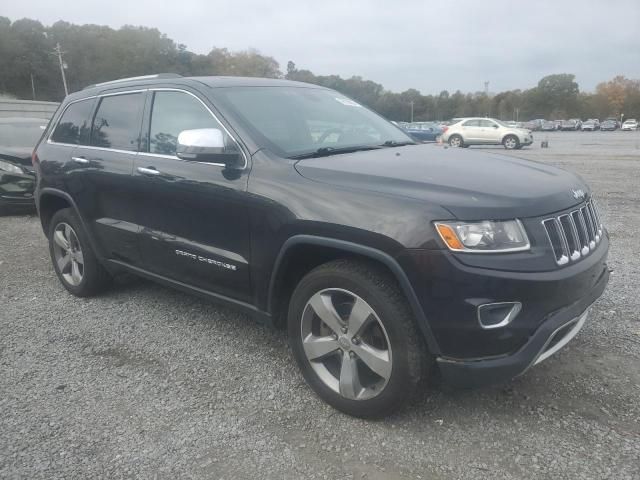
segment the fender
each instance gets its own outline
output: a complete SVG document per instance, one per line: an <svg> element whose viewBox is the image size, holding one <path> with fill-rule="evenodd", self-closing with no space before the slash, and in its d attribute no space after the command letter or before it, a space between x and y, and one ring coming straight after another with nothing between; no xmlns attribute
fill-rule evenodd
<svg viewBox="0 0 640 480"><path fill-rule="evenodd" d="M277 256L269 283L267 311L271 312L275 293L275 285L279 270L289 249L300 244L329 247L358 254L380 262L387 266L398 282L409 303L411 309L415 316L418 325L426 341L430 354L439 355L440 351L427 319L415 293L405 273L395 259L387 253L377 249L347 241L324 237L300 234L287 239L282 246Z"/></svg>
<svg viewBox="0 0 640 480"><path fill-rule="evenodd" d="M92 248L96 255L99 255L98 250L90 229L89 229L74 200L68 193L58 189L50 187L46 187L38 190L36 198L36 205L39 217L40 217L40 207L41 197L46 194L62 198L69 203L77 216L88 238ZM45 236L48 236L48 232L44 230L44 225L43 229ZM42 218L41 220L41 226L42 224Z"/></svg>

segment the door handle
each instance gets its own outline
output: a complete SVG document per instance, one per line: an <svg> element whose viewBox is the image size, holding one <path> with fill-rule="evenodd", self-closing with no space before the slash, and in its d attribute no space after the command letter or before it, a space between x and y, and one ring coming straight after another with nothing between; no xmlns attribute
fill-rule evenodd
<svg viewBox="0 0 640 480"><path fill-rule="evenodd" d="M71 157L71 160L79 164L88 164L89 162L89 160L83 157Z"/></svg>
<svg viewBox="0 0 640 480"><path fill-rule="evenodd" d="M137 170L140 173L147 175L159 175L160 173L159 171L154 168L138 167Z"/></svg>

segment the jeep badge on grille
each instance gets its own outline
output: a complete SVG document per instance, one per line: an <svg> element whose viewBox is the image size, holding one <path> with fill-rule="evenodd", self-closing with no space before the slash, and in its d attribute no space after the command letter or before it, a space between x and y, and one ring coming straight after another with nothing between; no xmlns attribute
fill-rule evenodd
<svg viewBox="0 0 640 480"><path fill-rule="evenodd" d="M576 200L584 199L585 195L584 191L581 189L577 189L579 190L571 190L573 195Z"/></svg>

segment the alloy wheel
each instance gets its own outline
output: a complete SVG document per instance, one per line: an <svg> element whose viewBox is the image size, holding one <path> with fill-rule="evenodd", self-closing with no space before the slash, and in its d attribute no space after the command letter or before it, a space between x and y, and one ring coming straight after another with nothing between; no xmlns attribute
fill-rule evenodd
<svg viewBox="0 0 640 480"><path fill-rule="evenodd" d="M504 142L504 146L508 149L512 149L516 148L517 144L517 143L516 139L512 137L508 137Z"/></svg>
<svg viewBox="0 0 640 480"><path fill-rule="evenodd" d="M72 227L66 223L61 223L56 226L53 236L53 245L54 259L62 278L71 286L78 286L82 281L84 274L84 259L82 250L76 233Z"/></svg>
<svg viewBox="0 0 640 480"><path fill-rule="evenodd" d="M382 322L371 306L356 294L347 290L333 288L317 292L309 299L303 311L301 326L302 345L307 359L315 372L325 385L345 398L353 400L366 400L374 397L383 391L391 376L392 368L392 353L389 338Z"/></svg>

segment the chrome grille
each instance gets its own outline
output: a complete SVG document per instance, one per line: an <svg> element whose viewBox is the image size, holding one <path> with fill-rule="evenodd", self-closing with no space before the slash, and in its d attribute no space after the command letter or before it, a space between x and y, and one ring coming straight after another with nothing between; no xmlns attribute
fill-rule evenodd
<svg viewBox="0 0 640 480"><path fill-rule="evenodd" d="M599 244L603 232L603 228L595 202L590 200L577 209L559 216L546 219L542 222L553 250L557 265L564 265L568 263L577 261L586 256Z"/></svg>

